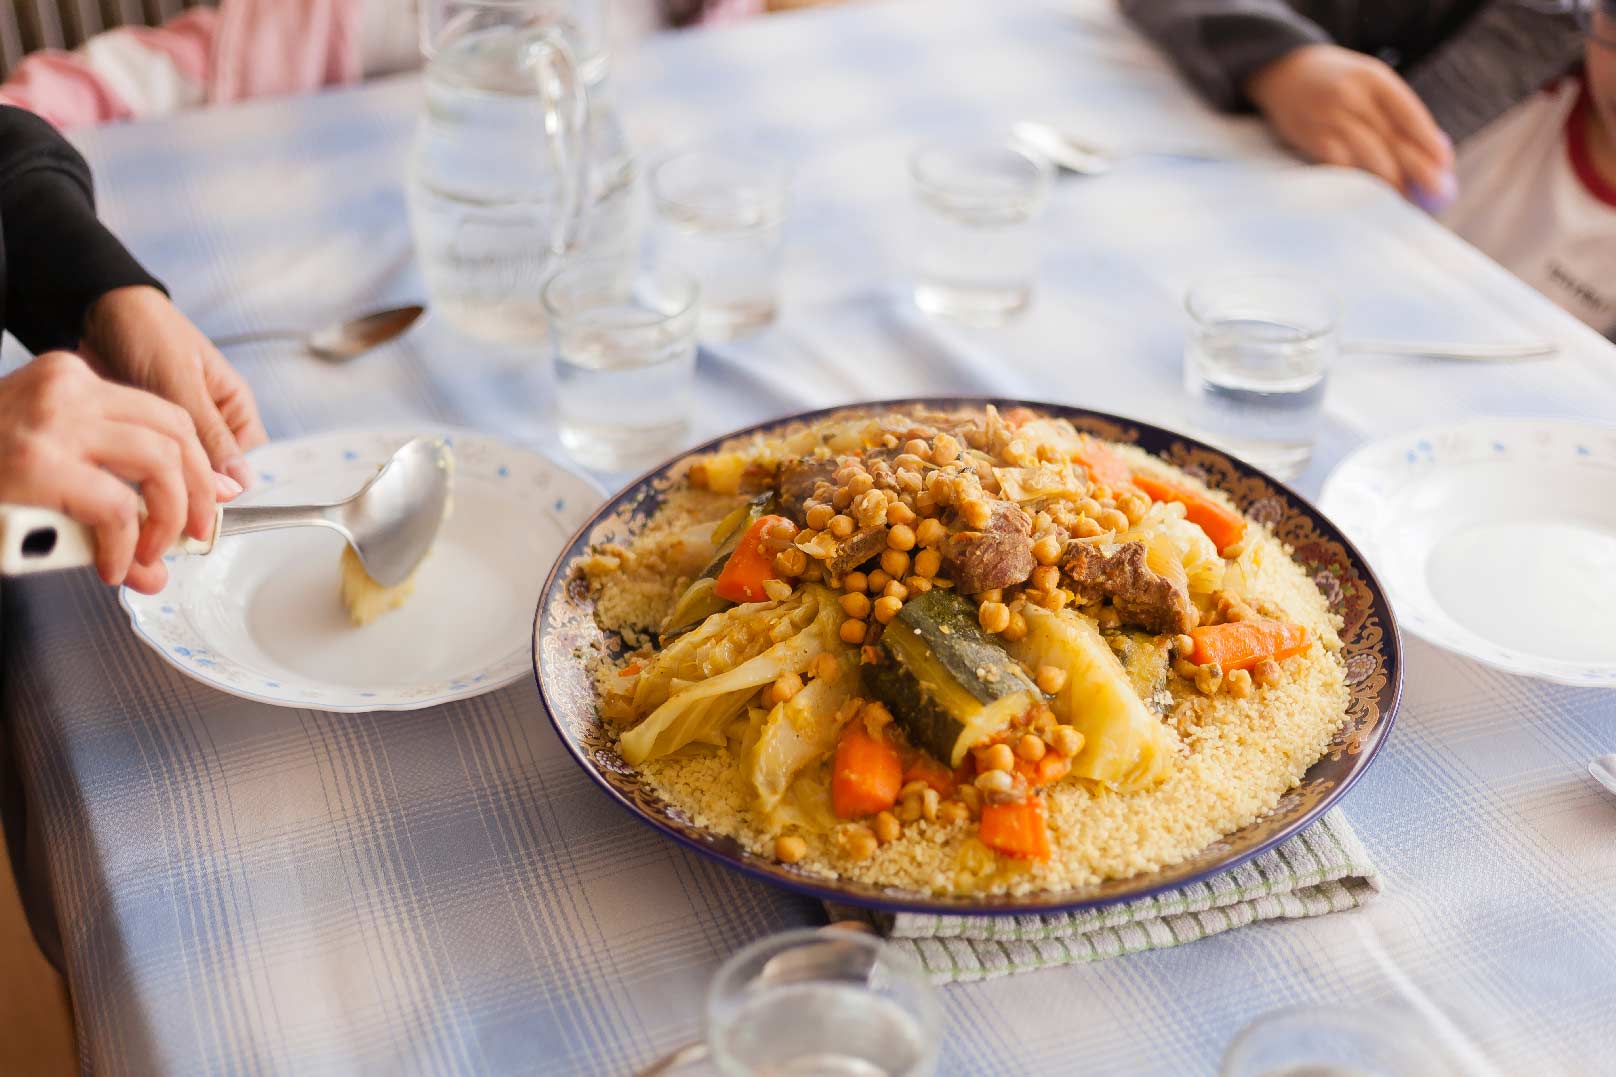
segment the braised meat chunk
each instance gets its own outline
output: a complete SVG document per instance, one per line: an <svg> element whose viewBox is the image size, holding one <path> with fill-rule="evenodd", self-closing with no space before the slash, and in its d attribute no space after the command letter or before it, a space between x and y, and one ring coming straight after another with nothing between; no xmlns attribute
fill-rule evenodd
<svg viewBox="0 0 1616 1077"><path fill-rule="evenodd" d="M860 529L840 542L827 565L827 570L832 577L844 576L865 562L881 553L887 546L887 528L878 526Z"/></svg>
<svg viewBox="0 0 1616 1077"><path fill-rule="evenodd" d="M1160 576L1148 567L1145 546L1140 541L1117 544L1072 543L1069 556L1063 567L1072 584L1073 593L1079 602L1087 603L1109 598L1123 622L1138 625L1155 634L1186 633L1198 624L1198 615L1185 588L1176 582Z"/></svg>
<svg viewBox="0 0 1616 1077"><path fill-rule="evenodd" d="M812 497L818 482L832 482L837 465L834 459L828 458L803 457L786 461L779 466L777 481L778 500L781 511L795 519L801 520L805 502Z"/></svg>
<svg viewBox="0 0 1616 1077"><path fill-rule="evenodd" d="M1022 583L1030 576L1035 565L1033 553L1032 520L1018 505L1004 501L988 501L991 516L981 528L957 531L947 541L943 556L960 593L973 594Z"/></svg>

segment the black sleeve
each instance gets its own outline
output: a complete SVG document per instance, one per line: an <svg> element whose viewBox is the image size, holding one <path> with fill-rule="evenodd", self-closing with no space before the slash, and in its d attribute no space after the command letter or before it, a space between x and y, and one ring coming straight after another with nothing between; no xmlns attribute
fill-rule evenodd
<svg viewBox="0 0 1616 1077"><path fill-rule="evenodd" d="M1330 31L1283 0L1118 0L1123 14L1168 56L1185 78L1217 108L1229 110L1248 106L1243 87L1248 78L1263 67L1300 46L1334 41Z"/></svg>
<svg viewBox="0 0 1616 1077"><path fill-rule="evenodd" d="M161 286L96 218L89 170L82 157L43 120L24 110L0 105L0 276L4 283L0 323L33 353L77 346L89 308L100 296L115 288L132 285Z"/></svg>

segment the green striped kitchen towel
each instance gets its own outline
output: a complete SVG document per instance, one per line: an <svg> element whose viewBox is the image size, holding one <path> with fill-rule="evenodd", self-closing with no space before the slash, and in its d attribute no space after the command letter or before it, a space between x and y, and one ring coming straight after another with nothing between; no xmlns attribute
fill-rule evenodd
<svg viewBox="0 0 1616 1077"><path fill-rule="evenodd" d="M1295 837L1244 864L1203 881L1151 897L1087 911L1045 916L974 917L907 913L889 914L831 904L831 920L862 919L917 958L936 983L971 981L1179 945L1262 920L1311 917L1356 908L1378 893L1382 882L1363 845L1337 808Z"/></svg>

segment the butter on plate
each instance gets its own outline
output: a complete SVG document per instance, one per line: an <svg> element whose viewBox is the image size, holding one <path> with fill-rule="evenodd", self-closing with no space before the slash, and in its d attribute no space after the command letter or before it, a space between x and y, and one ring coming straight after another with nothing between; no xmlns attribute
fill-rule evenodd
<svg viewBox="0 0 1616 1077"><path fill-rule="evenodd" d="M363 626L384 613L402 606L413 591L415 579L420 567L403 581L393 587L384 587L369 576L353 547L345 543L340 563L341 589L342 600L354 625Z"/></svg>

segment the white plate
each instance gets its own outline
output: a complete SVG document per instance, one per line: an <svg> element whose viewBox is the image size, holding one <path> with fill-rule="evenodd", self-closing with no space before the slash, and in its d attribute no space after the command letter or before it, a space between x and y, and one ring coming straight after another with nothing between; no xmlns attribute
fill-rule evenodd
<svg viewBox="0 0 1616 1077"><path fill-rule="evenodd" d="M1546 420L1487 420L1401 436L1367 446L1349 457L1327 480L1319 506L1359 547L1386 588L1400 624L1437 645L1507 671L1570 685L1616 687L1616 428Z"/></svg>
<svg viewBox="0 0 1616 1077"><path fill-rule="evenodd" d="M338 566L344 540L326 529L300 528L226 538L210 556L171 558L169 585L156 597L123 590L122 601L137 634L182 672L225 692L264 703L330 711L409 710L488 692L530 674L533 609L553 559L603 496L593 484L533 452L472 432L444 432L455 453L453 511L417 578L415 591L404 606L361 628L349 623L340 598ZM248 458L258 481L241 504L298 504L337 500L355 492L414 430L331 434L265 445Z"/></svg>

